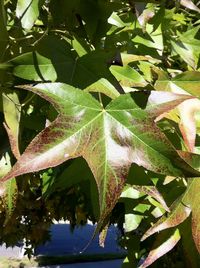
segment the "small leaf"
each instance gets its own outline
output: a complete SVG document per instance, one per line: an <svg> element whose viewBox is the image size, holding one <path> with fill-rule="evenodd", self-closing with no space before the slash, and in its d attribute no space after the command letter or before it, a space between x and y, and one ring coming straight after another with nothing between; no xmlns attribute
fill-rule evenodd
<svg viewBox="0 0 200 268"><path fill-rule="evenodd" d="M35 22L39 15L39 11L41 6L44 1L36 0L25 0L27 1L21 0L17 0L16 16L21 19L22 27L28 30L32 28Z"/></svg>
<svg viewBox="0 0 200 268"><path fill-rule="evenodd" d="M4 93L2 94L3 98L3 109L5 121L5 123L4 125L8 134L11 147L13 153L17 159L20 157L19 146L19 140L18 142L19 134L19 124L20 120L21 108L18 97L16 93L12 91L11 93L11 91L8 93Z"/></svg>
<svg viewBox="0 0 200 268"><path fill-rule="evenodd" d="M142 75L141 75L135 70L129 66L128 65L126 66L122 66L124 67L118 66L111 66L110 69L113 75L115 76L122 86L135 87L143 87L147 85L147 83L144 79Z"/></svg>
<svg viewBox="0 0 200 268"><path fill-rule="evenodd" d="M4 58L5 54L5 52L8 42L9 38L7 30L7 23L6 14L4 6L4 1L2 0L0 2L0 34L0 62L2 62ZM0 67L0 69L5 66L6 68L5 64L1 64Z"/></svg>
<svg viewBox="0 0 200 268"><path fill-rule="evenodd" d="M153 248L148 255L144 262L138 267L140 268L144 268L149 266L153 263L159 258L161 257L168 252L173 249L176 244L177 244L181 237L178 229L177 228L174 232L168 231L169 232L159 234L153 246Z"/></svg>
<svg viewBox="0 0 200 268"><path fill-rule="evenodd" d="M102 247L104 247L104 245L106 238L108 230L109 225L107 224L100 233L99 238L99 245Z"/></svg>
<svg viewBox="0 0 200 268"><path fill-rule="evenodd" d="M137 190L141 192L143 192L148 195L152 197L158 201L162 206L165 210L169 212L170 211L166 203L161 194L160 194L155 186L145 186L133 185L132 187Z"/></svg>
<svg viewBox="0 0 200 268"><path fill-rule="evenodd" d="M198 178L194 178L189 181L186 191L182 196L182 197L175 201L175 202L170 209L172 211L166 216L164 216L145 233L142 238L142 241L156 232L157 232L173 227L177 226L185 220L190 214L192 211L192 232L194 241L196 245L198 251L200 252L200 217L199 195L200 189L200 179Z"/></svg>
<svg viewBox="0 0 200 268"><path fill-rule="evenodd" d="M2 199L5 207L6 215L6 220L8 220L12 213L15 206L16 199L17 193L17 187L15 178L13 178L10 180L5 182L1 182L0 189L0 196ZM0 177L2 177L10 171L11 167L10 158L7 152L5 155L5 156L2 157L0 161Z"/></svg>
<svg viewBox="0 0 200 268"><path fill-rule="evenodd" d="M178 106L178 110L180 118L179 126L188 150L191 152L195 152L196 129L196 122L195 117L196 113L200 111L200 100L193 98L195 99L187 100ZM200 84L200 76L199 72L189 72L189 71L176 76L170 80L168 77L161 74L154 87L158 90L162 89L168 90L175 93L181 94L185 94L196 93L198 88Z"/></svg>
<svg viewBox="0 0 200 268"><path fill-rule="evenodd" d="M200 13L200 9L192 2L194 1L188 0L180 0L181 5L182 5L187 8L191 10L192 10L196 11Z"/></svg>
<svg viewBox="0 0 200 268"><path fill-rule="evenodd" d="M139 61L148 61L152 62L159 63L160 61L149 56L145 56L132 54L121 53L121 56L123 65L127 65L132 62Z"/></svg>

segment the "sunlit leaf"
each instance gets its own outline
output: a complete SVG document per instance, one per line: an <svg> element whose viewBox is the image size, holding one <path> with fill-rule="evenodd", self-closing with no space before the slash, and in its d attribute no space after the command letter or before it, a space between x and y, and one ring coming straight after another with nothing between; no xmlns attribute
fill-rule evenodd
<svg viewBox="0 0 200 268"><path fill-rule="evenodd" d="M44 3L44 0L41 1L37 0L28 0L26 1L22 0L18 0L17 3L16 16L21 19L22 26L26 29L30 29L34 24L34 23L38 17L39 13L39 10L42 4L43 1Z"/></svg>
<svg viewBox="0 0 200 268"><path fill-rule="evenodd" d="M192 2L194 1L188 0L180 0L181 5L182 5L187 8L191 10L192 10L196 11L200 13L200 9Z"/></svg>
<svg viewBox="0 0 200 268"><path fill-rule="evenodd" d="M178 112L180 119L179 126L185 142L186 146L190 152L195 152L196 128L196 121L195 117L196 113L200 111L200 100L196 99L187 100L178 106ZM199 88L200 82L200 76L199 72L189 72L189 71L182 74L178 75L171 79L164 74L160 74L159 78L154 86L158 90L165 90L180 94L193 94L197 93L197 88Z"/></svg>
<svg viewBox="0 0 200 268"><path fill-rule="evenodd" d="M11 180L1 183L0 188L0 196L3 201L6 213L6 220L8 220L11 215L13 210L15 207L16 200L17 194L17 187L15 178L12 178ZM10 171L11 167L10 158L8 153L6 153L5 156L2 157L0 161L0 177L2 177Z"/></svg>
<svg viewBox="0 0 200 268"><path fill-rule="evenodd" d="M124 186L125 180L131 163L135 163L155 172L178 176L183 174L179 167L184 168L186 173L195 174L196 172L191 168L181 159L154 122L156 116L172 108L189 97L186 95L178 95L170 93L152 92L150 95L146 111L140 108L129 94L123 95L114 100L105 108L89 94L65 84L55 83L37 85L36 87L24 86L23 88L34 92L52 103L59 113L58 117L32 141L13 168L1 181L5 181L12 177L58 165L71 158L75 158L82 155L86 160L95 178L97 185L99 194L100 214L100 221L103 221L116 203Z"/></svg>
<svg viewBox="0 0 200 268"><path fill-rule="evenodd" d="M6 91L9 93L3 93L3 109L4 113L5 123L4 125L8 134L11 146L12 151L16 158L19 158L20 154L19 149L19 124L20 120L21 108L17 94L14 92L9 91L11 92Z"/></svg>
<svg viewBox="0 0 200 268"><path fill-rule="evenodd" d="M161 257L172 249L173 249L176 244L177 244L181 237L178 229L177 228L174 232L168 231L169 232L162 234L164 233L159 234L153 246L153 248L143 263L138 267L143 268L144 268L149 266L159 258Z"/></svg>

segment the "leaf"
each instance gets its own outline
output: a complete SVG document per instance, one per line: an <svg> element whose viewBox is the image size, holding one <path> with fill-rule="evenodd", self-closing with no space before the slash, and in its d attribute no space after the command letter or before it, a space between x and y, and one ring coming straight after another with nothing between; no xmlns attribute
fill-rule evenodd
<svg viewBox="0 0 200 268"><path fill-rule="evenodd" d="M132 40L135 43L141 44L148 47L148 48L152 48L157 50L159 54L162 54L163 46L163 39L162 34L161 25L158 26L156 30L152 27L154 26L150 24L147 24L146 27L146 31L145 35L143 34L135 36Z"/></svg>
<svg viewBox="0 0 200 268"><path fill-rule="evenodd" d="M142 75L141 75L135 70L129 66L128 65L126 66L122 66L124 67L118 66L111 66L110 69L113 75L115 76L122 86L133 87L143 87L147 85L147 83L144 79Z"/></svg>
<svg viewBox="0 0 200 268"><path fill-rule="evenodd" d="M173 40L172 38L171 42L173 50L173 54L178 54L182 59L183 60L194 69L196 69L198 65L199 57L200 53L199 48L200 42L198 38L196 38L197 35L199 31L199 26L195 27L193 27L185 32L182 33L178 32L178 36L177 40Z"/></svg>
<svg viewBox="0 0 200 268"><path fill-rule="evenodd" d="M11 147L13 153L17 159L20 157L19 146L19 140L18 142L19 134L19 124L20 120L21 108L18 97L16 93L12 91L8 92L8 89L6 92L8 93L2 93L3 99L3 109L5 121L4 125L8 134Z"/></svg>
<svg viewBox="0 0 200 268"><path fill-rule="evenodd" d="M180 0L181 5L182 5L187 8L191 10L192 10L196 11L200 13L200 9L192 2L194 1L188 0Z"/></svg>
<svg viewBox="0 0 200 268"><path fill-rule="evenodd" d="M200 100L196 99L190 99L192 100L187 100L179 105L178 108L180 119L179 127L183 136L187 149L191 152L195 152L196 129L196 121L195 117L196 113L200 111ZM164 75L156 82L155 87L158 90L163 89L171 91L175 93L182 94L190 94L186 92L194 91L195 94L197 89L200 84L200 76L199 72L185 72L185 73L178 75L174 78L170 80L167 76Z"/></svg>
<svg viewBox="0 0 200 268"><path fill-rule="evenodd" d="M34 87L28 86L23 86L23 88L31 91L50 101L59 113L58 117L52 123L36 136L27 148L13 168L1 181L5 181L12 177L31 172L35 172L46 168L56 166L69 159L81 156L86 160L95 178L97 185L99 194L100 214L100 224L110 212L116 203L123 189L126 177L131 164L135 163L155 172L179 176L183 175L182 171L177 167L181 166L185 173L193 174L197 173L182 160L165 137L154 123L154 118L161 113L177 105L189 97L170 93L164 93L165 98L158 102L161 92L152 92L147 111L141 109L134 101L130 94L122 95L114 100L105 108L89 94L74 88L68 85L59 83L48 83L46 84L40 84Z"/></svg>
<svg viewBox="0 0 200 268"><path fill-rule="evenodd" d="M39 11L44 1L36 0L25 0L27 1L21 0L17 0L16 16L21 19L22 27L28 30L32 28L35 22L39 15Z"/></svg>
<svg viewBox="0 0 200 268"><path fill-rule="evenodd" d="M183 136L184 140L188 150L191 152L195 152L196 129L196 125L195 114L200 111L200 100L196 99L192 100L189 100L179 105L178 109L180 114L180 120L179 127Z"/></svg>
<svg viewBox="0 0 200 268"><path fill-rule="evenodd" d="M111 23L109 24L114 25L120 28L120 27L122 28L126 26L126 25L121 19L116 12L113 12L109 18L108 19L108 23Z"/></svg>
<svg viewBox="0 0 200 268"><path fill-rule="evenodd" d="M15 206L16 199L17 193L17 187L15 178L13 178L10 180L5 182L1 182L0 187L0 196L2 199L5 207L6 215L6 220L8 220L12 213ZM8 153L6 153L4 157L3 155L0 161L0 178L4 176L10 171L11 167L10 158Z"/></svg>
<svg viewBox="0 0 200 268"><path fill-rule="evenodd" d="M177 228L174 232L168 231L169 232L162 234L164 233L159 234L153 246L153 248L148 255L144 262L138 267L140 268L144 268L149 266L159 258L161 257L172 249L173 249L176 244L177 244L181 237L178 229Z"/></svg>
<svg viewBox="0 0 200 268"><path fill-rule="evenodd" d="M182 197L177 200L176 201L172 206L170 209L171 211L168 215L164 216L145 233L142 238L142 242L144 240L155 233L169 228L177 226L185 220L190 214L192 211L192 232L194 241L199 252L200 252L200 212L199 199L200 183L200 179L198 178L194 178L189 181L187 188L185 192Z"/></svg>
<svg viewBox="0 0 200 268"><path fill-rule="evenodd" d="M4 1L2 0L0 0L0 19L1 17L0 24L0 62L2 62L5 55L5 51L8 43L8 35L6 25L7 25L6 14L4 7Z"/></svg>
<svg viewBox="0 0 200 268"><path fill-rule="evenodd" d="M161 194L160 194L155 186L145 186L133 185L132 187L137 190L141 192L143 192L148 195L152 197L158 201L162 206L165 210L169 212L170 211L166 203Z"/></svg>
<svg viewBox="0 0 200 268"><path fill-rule="evenodd" d="M132 54L121 53L121 56L123 65L128 65L130 63L137 61L148 61L152 62L159 63L160 61L149 56L145 56Z"/></svg>
<svg viewBox="0 0 200 268"><path fill-rule="evenodd" d="M61 40L54 36L47 36L38 44L36 51L25 53L11 60L11 62L14 66L13 74L18 77L28 80L35 81L53 81L64 82L76 87L93 91L98 91L108 95L109 96L118 95L118 91L123 93L123 91L116 79L111 73L109 69L109 62L112 58L115 52L108 53L103 51L96 51L90 52L80 57L76 52L72 51L72 47L65 41ZM105 80L109 86L105 85Z"/></svg>

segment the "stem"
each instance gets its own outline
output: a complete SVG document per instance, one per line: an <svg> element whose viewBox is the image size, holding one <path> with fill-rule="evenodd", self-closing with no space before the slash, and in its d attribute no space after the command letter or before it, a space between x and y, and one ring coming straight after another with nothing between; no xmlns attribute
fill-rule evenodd
<svg viewBox="0 0 200 268"><path fill-rule="evenodd" d="M99 101L102 107L103 107L102 97L100 92L98 92Z"/></svg>

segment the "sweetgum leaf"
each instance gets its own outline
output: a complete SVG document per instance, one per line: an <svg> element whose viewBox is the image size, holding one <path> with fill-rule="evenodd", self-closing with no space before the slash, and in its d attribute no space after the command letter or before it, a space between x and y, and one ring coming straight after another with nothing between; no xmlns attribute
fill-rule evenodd
<svg viewBox="0 0 200 268"><path fill-rule="evenodd" d="M123 90L116 79L109 70L109 66L111 65L111 60L115 54L115 52L108 52L95 50L79 57L77 53L73 49L65 40L61 40L57 37L49 35L42 39L36 47L35 51L25 53L14 58L9 63L14 65L13 74L18 77L27 80L41 82L63 82L82 89L101 92L113 98L118 94L118 91L123 94Z"/></svg>
<svg viewBox="0 0 200 268"><path fill-rule="evenodd" d="M128 171L133 162L155 172L165 174L170 174L176 176L182 176L186 174L194 175L199 173L194 170L182 160L171 145L165 136L155 124L154 119L161 113L173 108L184 100L189 97L185 95L181 95L165 92L162 98L162 92L156 92L148 93L147 106L146 110L139 107L129 93L122 95L114 100L105 108L89 94L65 84L57 83L49 83L45 84L40 84L34 87L28 86L23 86L24 89L29 90L37 94L52 103L59 114L55 121L54 121L34 138L13 168L1 181L5 181L13 177L27 173L37 171L58 165L69 159L81 156L86 160L93 174L96 181L99 195L100 213L100 222L102 222L115 205L122 191Z"/></svg>
<svg viewBox="0 0 200 268"><path fill-rule="evenodd" d="M192 235L198 251L200 252L200 207L199 203L200 196L199 198L200 186L200 178L194 178L189 181L186 191L182 196L182 197L175 201L175 202L170 209L171 209L171 211L168 215L164 216L146 232L142 238L142 240L143 240L157 232L176 226L183 222L190 214L192 211Z"/></svg>

